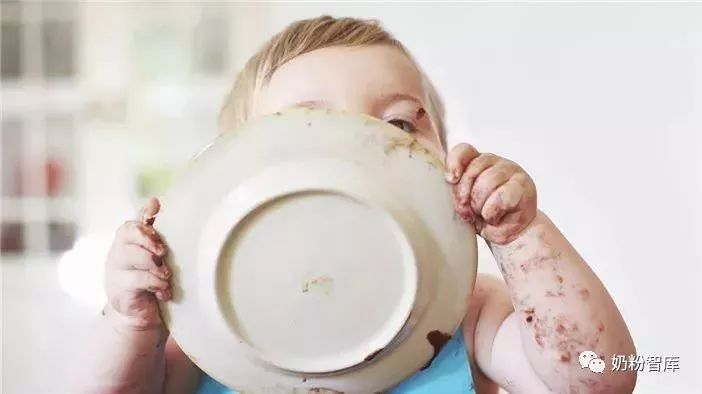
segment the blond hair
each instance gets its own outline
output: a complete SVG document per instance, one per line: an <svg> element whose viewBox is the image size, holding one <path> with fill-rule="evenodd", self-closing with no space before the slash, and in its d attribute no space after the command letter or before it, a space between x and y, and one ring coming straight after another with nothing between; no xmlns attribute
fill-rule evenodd
<svg viewBox="0 0 702 394"><path fill-rule="evenodd" d="M230 92L226 98L220 112L219 119L220 132L232 130L246 121L251 115L254 98L257 91L269 81L275 71L285 63L300 55L319 49L336 46L354 46L387 45L400 49L419 69L419 66L404 46L389 33L383 29L377 21L352 18L336 18L329 16L321 16L316 18L301 20L291 24L270 39L255 55L250 58L238 75ZM423 80L426 109L439 133L442 147L446 147L444 124L444 110L443 105L434 87L424 73L420 70Z"/></svg>

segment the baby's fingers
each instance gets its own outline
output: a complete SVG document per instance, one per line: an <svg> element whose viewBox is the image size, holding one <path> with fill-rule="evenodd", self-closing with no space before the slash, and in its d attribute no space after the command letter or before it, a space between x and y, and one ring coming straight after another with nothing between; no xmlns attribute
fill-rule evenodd
<svg viewBox="0 0 702 394"><path fill-rule="evenodd" d="M136 270L121 270L115 273L115 278L116 283L121 289L133 292L147 291L153 293L161 292L162 293L169 291L169 285L168 281L160 278L148 271Z"/></svg>
<svg viewBox="0 0 702 394"><path fill-rule="evenodd" d="M474 182L482 172L488 169L500 160L499 156L489 153L485 153L472 160L461 177L461 178L456 186L458 196L463 204L470 204L470 197Z"/></svg>
<svg viewBox="0 0 702 394"><path fill-rule="evenodd" d="M142 208L139 219L143 224L149 225L153 225L156 216L160 209L160 203L158 199L151 197L147 201Z"/></svg>
<svg viewBox="0 0 702 394"><path fill-rule="evenodd" d="M461 178L461 177L469 163L474 159L479 156L479 152L471 145L465 143L461 143L452 148L447 156L446 161L447 170L446 179L450 184L456 184Z"/></svg>
<svg viewBox="0 0 702 394"><path fill-rule="evenodd" d="M496 161L496 163L482 172L475 180L470 191L469 202L471 209L475 212L482 212L485 204L489 197L491 197L498 188L509 181L510 179L519 168L516 164L506 160ZM488 219L484 214L483 219Z"/></svg>
<svg viewBox="0 0 702 394"><path fill-rule="evenodd" d="M472 208L470 202L470 198L474 183L477 177L484 171L500 160L497 156L488 153L486 154L481 154L469 163L457 184L454 185L454 198L457 209L463 218L471 223L475 223L480 217L480 211Z"/></svg>
<svg viewBox="0 0 702 394"><path fill-rule="evenodd" d="M163 279L168 279L170 276L170 272L165 264L163 264L163 258L139 246L131 244L129 244L121 248L117 258L119 268L124 269L132 269L149 271Z"/></svg>
<svg viewBox="0 0 702 394"><path fill-rule="evenodd" d="M517 210L519 204L524 194L524 189L515 177L510 180L493 192L482 207L481 215L488 225L498 225L506 214Z"/></svg>
<svg viewBox="0 0 702 394"><path fill-rule="evenodd" d="M166 248L157 232L150 226L134 221L129 221L122 225L118 230L115 239L115 243L125 245L130 244L137 245L159 256L164 256L166 252Z"/></svg>

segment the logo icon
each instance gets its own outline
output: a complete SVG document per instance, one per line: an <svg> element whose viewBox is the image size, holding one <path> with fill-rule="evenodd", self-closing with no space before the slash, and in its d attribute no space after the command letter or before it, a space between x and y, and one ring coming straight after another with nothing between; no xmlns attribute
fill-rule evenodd
<svg viewBox="0 0 702 394"><path fill-rule="evenodd" d="M597 354L591 351L582 351L579 356L579 363L581 366L581 368L588 368L594 373L602 373L605 369L605 362L597 356Z"/></svg>

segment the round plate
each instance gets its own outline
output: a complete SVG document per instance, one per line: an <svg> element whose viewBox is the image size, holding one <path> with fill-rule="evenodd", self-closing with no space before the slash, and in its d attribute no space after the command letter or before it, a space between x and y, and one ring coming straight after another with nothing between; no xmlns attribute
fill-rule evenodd
<svg viewBox="0 0 702 394"><path fill-rule="evenodd" d="M443 165L407 133L376 119L365 116L303 109L258 118L237 131L222 135L199 155L166 198L156 226L170 248L168 263L173 272L173 300L160 306L173 338L197 365L216 380L241 391L324 388L348 393L377 392L392 387L422 367L434 356L434 348L428 339L430 332L454 333L462 320L476 276L477 249L474 231L455 217L450 189L443 179Z"/></svg>

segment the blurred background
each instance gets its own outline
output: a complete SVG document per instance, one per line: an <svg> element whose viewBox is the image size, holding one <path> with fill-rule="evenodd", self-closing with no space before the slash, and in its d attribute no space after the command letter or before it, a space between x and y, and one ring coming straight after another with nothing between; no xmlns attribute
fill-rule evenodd
<svg viewBox="0 0 702 394"><path fill-rule="evenodd" d="M408 46L436 85L446 102L450 145L463 140L516 161L528 170L539 187L540 208L555 221L608 287L629 325L641 356L680 356L679 371L640 372L637 393L699 393L702 346L702 110L702 7L691 3L587 4L570 3L364 4L310 4L195 2L1 1L2 226L1 230L2 322L2 393L62 393L72 358L103 302L102 266L113 232L123 221L133 218L147 195L162 195L177 172L216 134L216 115L238 69L266 39L293 20L322 14L376 18ZM480 271L498 273L487 248L480 247Z"/></svg>

